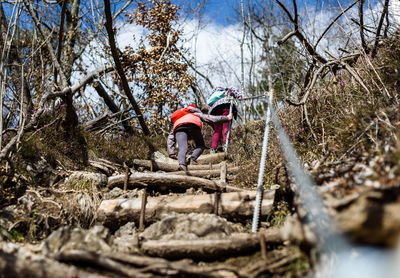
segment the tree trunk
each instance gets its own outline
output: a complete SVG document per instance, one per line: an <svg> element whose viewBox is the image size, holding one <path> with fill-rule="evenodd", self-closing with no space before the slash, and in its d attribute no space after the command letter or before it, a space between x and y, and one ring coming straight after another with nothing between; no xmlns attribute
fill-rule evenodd
<svg viewBox="0 0 400 278"><path fill-rule="evenodd" d="M132 188L137 187L156 187L162 190L168 189L172 190L177 189L181 191L183 189L196 188L196 189L200 188L204 190L213 192L218 191L225 191L231 192L246 191L242 189L230 186L226 186L222 187L218 182L205 179L197 177L176 175L171 174L159 173L134 173L129 176L128 187ZM116 176L109 177L108 182L108 187L111 188L118 187L122 187L125 179L125 175L118 175Z"/></svg>
<svg viewBox="0 0 400 278"><path fill-rule="evenodd" d="M122 64L119 58L118 50L116 46L112 24L113 24L112 19L110 8L110 0L104 0L104 10L106 18L106 27L108 35L109 41L110 46L112 54L116 67L116 69L121 80L124 93L128 98L138 118L141 127L145 136L149 136L150 132L144 119L141 111L136 101L130 91L130 89L123 69Z"/></svg>
<svg viewBox="0 0 400 278"><path fill-rule="evenodd" d="M160 161L143 160L135 159L134 158L133 163L135 167L144 167L149 170L152 166L154 171L160 170L168 172L173 172L178 170L178 164L177 160L170 160L174 163L158 162ZM213 164L209 165L188 165L188 169L189 171L198 170L219 170L220 168L220 164ZM230 167L230 165L227 166Z"/></svg>
<svg viewBox="0 0 400 278"><path fill-rule="evenodd" d="M202 177L206 178L219 177L221 174L221 169L216 169L214 170L188 170L188 172L181 171L171 172L170 173L170 174L179 175L185 175L197 177ZM227 172L230 173L237 173L240 171L240 167L234 167L232 168L227 168Z"/></svg>
<svg viewBox="0 0 400 278"><path fill-rule="evenodd" d="M18 55L18 47L11 42L9 57L8 61L5 63L10 65L11 74L11 78L16 90L17 94L23 94L23 102L21 108L26 118L29 119L28 115L30 114L33 106L30 92L28 84L25 78L22 73L22 66L21 60ZM0 45L5 46L6 33L9 27L7 21L3 8L3 4L0 4Z"/></svg>
<svg viewBox="0 0 400 278"><path fill-rule="evenodd" d="M99 95L100 96L103 98L104 102L110 110L111 112L116 113L120 112L120 110L111 98L107 93L101 83L97 81L93 83L93 86ZM128 121L122 121L122 124L126 132L131 135L134 134L134 131L132 127L129 123ZM125 113L122 116L123 118L126 113Z"/></svg>

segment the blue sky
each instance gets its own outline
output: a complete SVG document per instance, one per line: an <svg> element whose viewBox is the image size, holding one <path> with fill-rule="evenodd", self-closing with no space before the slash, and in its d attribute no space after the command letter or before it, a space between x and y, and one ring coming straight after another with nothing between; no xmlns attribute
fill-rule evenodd
<svg viewBox="0 0 400 278"><path fill-rule="evenodd" d="M174 3L182 7L181 12L185 15L187 11L192 9L204 2L204 11L205 15L212 23L222 25L224 26L236 23L236 22L241 20L240 17L240 0L170 0ZM349 0L298 0L296 1L299 12L306 6L311 10L323 10L333 6L334 7L341 5L344 7L355 1ZM252 6L268 3L273 3L276 7L277 5L275 0L243 0L245 7L245 9L249 2L251 7ZM282 3L287 3L287 7L292 13L292 7L291 9L292 1L290 0L281 0ZM374 3L378 0L370 0L369 3Z"/></svg>
<svg viewBox="0 0 400 278"><path fill-rule="evenodd" d="M187 10L193 9L197 6L205 2L204 9L205 16L214 23L222 25L228 25L232 23L232 21L236 20L237 14L234 7L238 7L240 4L240 0L209 0L205 1L201 0L172 0L173 3L178 5L182 7L181 13L186 14ZM247 2L247 0L244 1Z"/></svg>

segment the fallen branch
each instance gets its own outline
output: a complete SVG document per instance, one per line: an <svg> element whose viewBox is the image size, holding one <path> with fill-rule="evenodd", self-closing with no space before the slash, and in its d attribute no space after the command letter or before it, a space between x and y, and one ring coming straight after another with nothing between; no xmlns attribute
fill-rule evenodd
<svg viewBox="0 0 400 278"><path fill-rule="evenodd" d="M219 163L228 158L228 156L224 153L214 153L216 154L211 154L201 155L197 160L197 162L201 164L205 164L212 163L212 164Z"/></svg>
<svg viewBox="0 0 400 278"><path fill-rule="evenodd" d="M224 189L229 192L245 191L243 189L230 186L221 187L219 183L215 181L210 180L197 177L189 176L178 175L159 173L134 173L129 176L128 182L128 187L132 188L137 187L150 187L148 186L156 187L160 189L164 189L168 188L173 189L187 189L192 187L197 189L201 188L208 191L221 191ZM124 183L125 175L118 175L116 176L112 176L108 178L108 187L111 188L118 187L122 187Z"/></svg>
<svg viewBox="0 0 400 278"><path fill-rule="evenodd" d="M172 196L164 195L157 197L148 197L146 205L145 214L146 223L153 223L161 219L167 214L172 212L181 213L213 213L217 209L218 215L233 220L241 220L251 218L253 212L256 195L256 191L249 191L247 192L239 192L221 193L218 197L217 208L214 208L216 198L215 194ZM103 200L100 205L97 211L98 217L98 221L104 223L104 225L112 229L131 221L138 223L141 210L142 201L141 197L132 199L125 199ZM266 190L263 195L263 200L261 208L261 214L265 216L269 213L273 206L275 194L275 190Z"/></svg>
<svg viewBox="0 0 400 278"><path fill-rule="evenodd" d="M94 167L104 172L107 176L111 176L113 172L119 171L118 170L118 168L113 165L109 164L99 161L89 160L89 164L93 167Z"/></svg>
<svg viewBox="0 0 400 278"><path fill-rule="evenodd" d="M197 160L197 162L201 165L213 164L217 164L223 161L229 157L229 156L224 153L217 153L213 154L209 154L201 155ZM153 161L160 163L176 164L179 162L175 159L174 159L167 157L162 154L157 157L155 154Z"/></svg>
<svg viewBox="0 0 400 278"><path fill-rule="evenodd" d="M153 163L154 171L160 170L168 172L173 172L178 170L178 164L177 160L175 160L171 163L156 161L153 160ZM213 170L220 169L220 164L212 164L210 169L210 165L188 165L188 169L189 171L196 170ZM135 159L134 158L133 163L135 167L143 167L147 169L150 169L151 165L151 160L143 160Z"/></svg>
<svg viewBox="0 0 400 278"><path fill-rule="evenodd" d="M216 177L220 176L221 172L221 170L220 169L217 169L213 170L190 170L186 172L182 171L171 172L170 174L181 175L185 175L199 177ZM227 172L230 173L237 173L239 172L241 168L239 167L235 167L231 168L227 168Z"/></svg>
<svg viewBox="0 0 400 278"><path fill-rule="evenodd" d="M157 277L161 276L166 277L192 277L215 278L219 278L226 277L226 272L232 274L228 277L248 277L245 275L240 275L236 267L230 266L198 266L197 264L186 261L180 261L172 262L162 258L157 258L141 255L136 255L117 253L112 253L104 255L98 254L94 257L90 252L83 250L74 250L72 251L67 251L57 254L57 258L59 258L66 262L73 263L79 265L81 263L81 259L88 264L95 265L105 265L101 262L108 262L109 266L120 265L121 269L116 269L115 273L121 273L121 270L127 273L129 272L133 272L134 266L136 271L131 277ZM222 271L225 275L221 274Z"/></svg>
<svg viewBox="0 0 400 278"><path fill-rule="evenodd" d="M258 234L243 234L236 234L224 239L212 239L170 240L166 241L152 240L144 242L141 246L141 250L146 254L159 257L171 259L180 259L184 258L201 259L212 259L224 257L237 256L244 253L259 251L260 242L260 238ZM264 232L266 241L268 243L281 244L282 240L281 234L279 229L269 229Z"/></svg>

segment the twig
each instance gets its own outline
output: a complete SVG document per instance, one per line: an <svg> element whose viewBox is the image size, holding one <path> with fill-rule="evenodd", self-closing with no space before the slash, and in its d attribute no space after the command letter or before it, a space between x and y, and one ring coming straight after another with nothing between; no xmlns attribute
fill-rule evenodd
<svg viewBox="0 0 400 278"><path fill-rule="evenodd" d="M329 25L320 36L314 45L314 47L315 49L323 37L329 30L338 19L346 12L351 8L357 3L360 1L358 0L357 0L354 2L345 9L340 12L337 16Z"/></svg>
<svg viewBox="0 0 400 278"><path fill-rule="evenodd" d="M363 8L365 0L359 0L359 20L360 18L359 27L361 43L363 50L367 53L368 53L368 49L365 38L364 31L364 23L363 12Z"/></svg>
<svg viewBox="0 0 400 278"><path fill-rule="evenodd" d="M317 137L315 133L314 132L308 117L308 114L306 105L304 105L303 108L305 118L306 122L310 129L310 131L314 138L314 140L317 140Z"/></svg>
<svg viewBox="0 0 400 278"><path fill-rule="evenodd" d="M355 70L347 63L341 59L338 59L330 52L326 50L326 53L337 60L339 64L343 65L346 69L357 81L369 94L371 94L370 90L368 88L362 80L361 78Z"/></svg>
<svg viewBox="0 0 400 278"><path fill-rule="evenodd" d="M378 44L380 38L380 34L382 27L385 16L388 12L389 0L385 0L385 1L382 13L381 14L380 20L377 28L375 41L374 46L372 50L372 56L374 57L376 53Z"/></svg>
<svg viewBox="0 0 400 278"><path fill-rule="evenodd" d="M106 28L113 59L116 67L116 70L120 78L122 84L122 88L125 94L128 98L138 118L139 123L142 128L143 132L145 136L150 136L150 131L146 123L142 113L137 103L130 90L129 86L122 64L120 60L118 51L115 40L113 27L112 25L113 23L111 14L110 1L108 0L104 0L104 10L106 17ZM149 142L149 149L155 149Z"/></svg>
<svg viewBox="0 0 400 278"><path fill-rule="evenodd" d="M360 143L360 140L359 140L371 127L377 120L376 118L375 120L371 122L361 134L354 140L355 142L350 148L346 150L342 156L338 159L340 161L349 153L353 150L358 143Z"/></svg>

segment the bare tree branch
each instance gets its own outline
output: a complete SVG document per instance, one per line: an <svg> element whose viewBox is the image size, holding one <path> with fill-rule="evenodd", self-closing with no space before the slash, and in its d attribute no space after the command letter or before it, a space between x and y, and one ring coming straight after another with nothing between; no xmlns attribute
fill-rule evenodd
<svg viewBox="0 0 400 278"><path fill-rule="evenodd" d="M287 34L282 38L279 41L278 39L278 44L282 44L286 42L287 40L296 35L297 35L297 32L298 31L294 30L292 31Z"/></svg>
<svg viewBox="0 0 400 278"><path fill-rule="evenodd" d="M325 30L320 36L317 41L314 45L314 49L316 49L317 46L321 40L324 36L329 30L338 19L345 13L355 5L359 0L357 0L351 4L338 15L337 16L329 25Z"/></svg>
<svg viewBox="0 0 400 278"><path fill-rule="evenodd" d="M364 32L364 19L363 8L365 0L359 0L359 18L360 22L359 23L360 35L361 43L362 47L367 54L368 52L368 47L366 43Z"/></svg>
<svg viewBox="0 0 400 278"><path fill-rule="evenodd" d="M122 6L124 7L122 7L113 15L112 20L114 21L120 14L124 12L127 7L133 2L133 0L129 0Z"/></svg>
<svg viewBox="0 0 400 278"><path fill-rule="evenodd" d="M289 17L290 21L294 23L295 21L295 20L292 16L288 9L287 9L285 5L278 0L275 1L278 3L278 4L284 11L287 15Z"/></svg>
<svg viewBox="0 0 400 278"><path fill-rule="evenodd" d="M377 28L375 40L374 46L372 50L372 56L375 56L380 37L380 34L385 17L388 13L389 0L385 0L385 1L382 13L381 14L380 20Z"/></svg>
<svg viewBox="0 0 400 278"><path fill-rule="evenodd" d="M8 37L6 33L10 28L7 22L7 19L4 13L3 7L0 3L0 45L4 47L3 51L7 49L6 45L9 45L9 55L7 60L3 58L5 62L9 64L9 68L11 72L10 76L15 87L16 92L23 95L23 102L20 104L23 115L29 115L30 111L33 106L29 86L25 77L21 75L22 70L21 69L24 65L21 60L19 56L17 47L11 37L9 42L4 41Z"/></svg>
<svg viewBox="0 0 400 278"><path fill-rule="evenodd" d="M285 12L294 26L294 30L284 37L284 41L283 39L278 42L280 44L284 42L293 36L296 36L310 55L311 55L313 59L323 64L327 63L327 60L319 54L317 52L315 48L308 41L303 34L299 31L298 16L297 9L296 0L293 0L294 12L294 17L291 15L289 11L284 4L282 4L279 0L275 0L278 4Z"/></svg>
<svg viewBox="0 0 400 278"><path fill-rule="evenodd" d="M359 57L359 54L353 54L340 59L338 59L333 56L335 59L328 62L318 68L313 74L313 76L310 83L306 86L305 93L302 98L299 102L294 102L288 98L286 100L290 105L299 106L304 105L306 102L310 93L314 87L316 82L318 78L323 72L327 67L329 67L340 64L341 65L347 69L346 64L350 69L351 67L344 61L352 61Z"/></svg>
<svg viewBox="0 0 400 278"><path fill-rule="evenodd" d="M56 56L58 61L60 62L61 57L61 53L64 31L64 22L67 6L66 8L66 4L67 0L63 0L62 3L62 8L60 18L60 25L58 37L57 54ZM54 72L54 80L57 81L57 70L55 67Z"/></svg>
<svg viewBox="0 0 400 278"><path fill-rule="evenodd" d="M104 88L101 84L101 83L97 81L98 82L94 82L93 86L99 95L100 96L102 97L105 103L110 110L111 112L116 113L120 112L120 110L108 94ZM122 124L124 128L127 132L129 134L134 134L134 131L132 127L127 121L123 121Z"/></svg>
<svg viewBox="0 0 400 278"><path fill-rule="evenodd" d="M50 57L53 63L60 75L62 84L62 87L68 87L68 84L67 79L62 68L57 59L50 41L46 39L46 46L47 46ZM36 27L43 38L45 38L43 30L42 30L40 22L35 13L33 9L33 7L31 1L27 0L23 0L26 7L27 7L28 11L32 18L34 22Z"/></svg>
<svg viewBox="0 0 400 278"><path fill-rule="evenodd" d="M149 136L150 132L144 119L141 111L136 101L130 91L129 85L127 80L123 69L122 64L118 56L118 50L116 46L112 24L112 19L110 7L110 0L104 0L104 10L106 17L106 27L108 35L111 50L118 74L120 77L123 89L131 104L134 110L138 117L139 122L145 136Z"/></svg>

